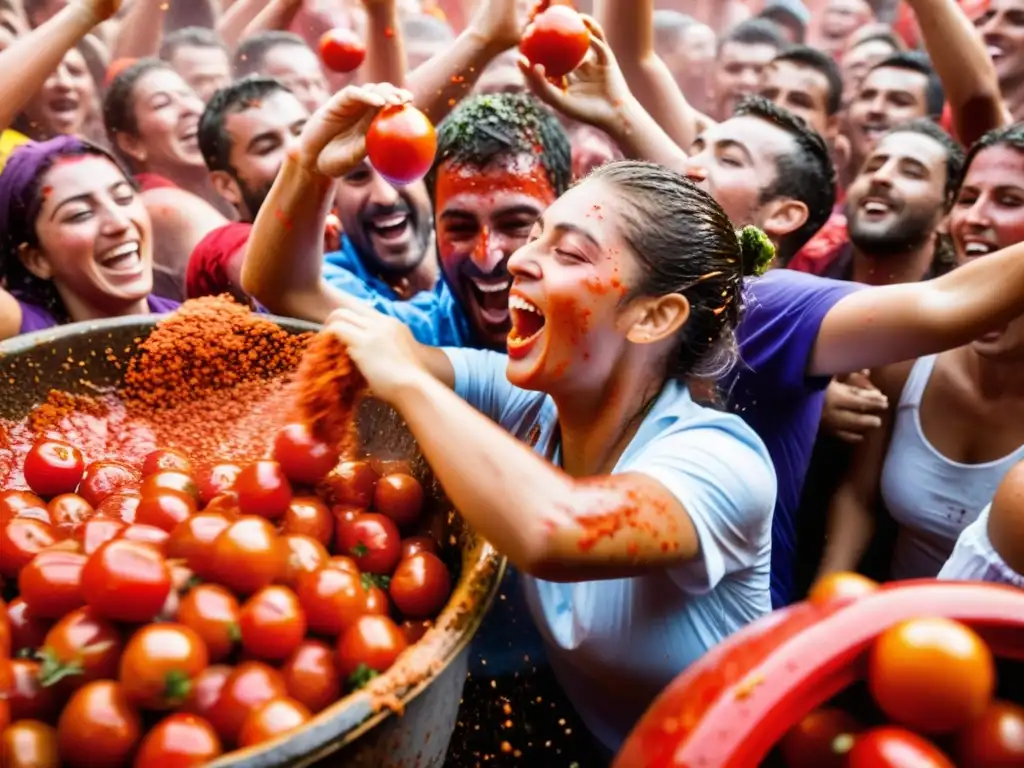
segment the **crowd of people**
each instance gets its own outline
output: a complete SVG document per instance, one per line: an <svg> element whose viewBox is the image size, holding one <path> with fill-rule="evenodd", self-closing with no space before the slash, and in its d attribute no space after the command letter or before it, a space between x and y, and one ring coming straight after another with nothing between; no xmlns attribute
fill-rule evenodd
<svg viewBox="0 0 1024 768"><path fill-rule="evenodd" d="M580 3L592 41L585 61L559 83L516 50L534 3L517 0L356 0L324 4L298 0L6 0L0 3L2 170L0 182L0 340L69 322L171 310L184 299L227 293L261 311L321 323L342 338L373 391L402 414L445 490L468 522L506 554L513 569L476 643L490 680L515 680L526 665L550 669L594 739L593 762L613 755L645 708L672 678L735 630L801 598L823 575L859 570L879 579L978 579L1024 586L1024 332L1024 118L1024 0L597 0ZM406 103L416 105L437 125L437 157L426 179L401 187L386 180L365 157L366 126L384 106ZM350 75L327 71L315 51L319 34L337 25L356 29L367 47L365 63Z"/></svg>

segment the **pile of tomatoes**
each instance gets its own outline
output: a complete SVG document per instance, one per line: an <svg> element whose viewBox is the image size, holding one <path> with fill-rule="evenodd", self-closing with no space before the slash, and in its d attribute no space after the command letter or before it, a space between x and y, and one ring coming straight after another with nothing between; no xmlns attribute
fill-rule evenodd
<svg viewBox="0 0 1024 768"><path fill-rule="evenodd" d="M422 637L449 597L452 579L436 538L424 534L424 489L405 467L345 461L301 424L291 424L277 434L271 459L198 468L178 450L155 450L139 466L117 461L86 463L74 445L46 438L31 447L23 466L29 491L0 491L0 571L10 603L0 602L0 762L5 768L199 766L229 750L255 745L293 730L348 692L387 670L408 645Z"/></svg>

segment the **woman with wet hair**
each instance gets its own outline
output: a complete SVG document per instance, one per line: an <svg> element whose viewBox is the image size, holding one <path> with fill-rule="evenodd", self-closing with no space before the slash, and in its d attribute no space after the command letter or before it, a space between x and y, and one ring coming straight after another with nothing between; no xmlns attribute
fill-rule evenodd
<svg viewBox="0 0 1024 768"><path fill-rule="evenodd" d="M738 234L713 198L673 171L648 163L622 162L606 165L556 200L535 224L528 243L509 258L511 327L506 354L479 350L429 348L416 343L407 327L350 297L331 316L327 328L343 340L375 396L391 404L402 415L447 494L468 522L527 576L526 594L556 674L588 726L608 751L616 750L640 714L667 683L726 636L770 611L769 581L772 513L776 492L775 472L763 443L740 418L695 402L690 385L724 374L736 359L734 330L742 311L744 276L764 269L774 253L764 234L751 227ZM365 127L377 109L409 98L388 85L346 88L311 119L302 136L297 162L286 166L256 220L250 247L298 252L315 246L326 210L310 211L310 195L363 159Z"/></svg>

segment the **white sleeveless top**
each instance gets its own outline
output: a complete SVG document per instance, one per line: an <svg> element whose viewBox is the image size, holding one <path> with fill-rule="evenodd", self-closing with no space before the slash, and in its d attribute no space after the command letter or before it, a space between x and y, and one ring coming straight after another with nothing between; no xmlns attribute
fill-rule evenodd
<svg viewBox="0 0 1024 768"><path fill-rule="evenodd" d="M987 527L991 503L981 513L976 521L965 529L959 538L951 556L937 576L942 580L973 581L984 581L1011 585L1024 589L1024 575L1013 570L995 550L988 535Z"/></svg>
<svg viewBox="0 0 1024 768"><path fill-rule="evenodd" d="M899 529L890 574L892 579L935 578L949 557L962 531L977 519L980 512L991 500L1004 475L1024 457L1024 445L1000 460L978 464L965 464L947 459L928 441L921 428L920 403L938 356L920 358L914 365L900 397L891 440L881 474L881 494L887 510L899 525Z"/></svg>

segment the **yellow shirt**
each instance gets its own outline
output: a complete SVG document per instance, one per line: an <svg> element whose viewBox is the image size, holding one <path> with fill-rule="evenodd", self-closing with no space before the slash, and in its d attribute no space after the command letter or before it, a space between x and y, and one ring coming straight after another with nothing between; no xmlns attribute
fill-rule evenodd
<svg viewBox="0 0 1024 768"><path fill-rule="evenodd" d="M9 129L4 131L0 136L0 170L1 172L11 152L17 147L28 142L29 138L14 130Z"/></svg>

